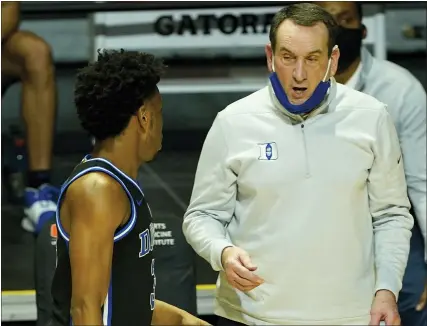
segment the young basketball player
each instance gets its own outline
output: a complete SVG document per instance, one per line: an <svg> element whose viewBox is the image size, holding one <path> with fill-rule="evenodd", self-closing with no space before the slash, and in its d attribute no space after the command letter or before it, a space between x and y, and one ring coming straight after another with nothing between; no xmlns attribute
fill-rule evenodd
<svg viewBox="0 0 427 326"><path fill-rule="evenodd" d="M57 267L52 285L53 307L51 324L56 326L81 325L121 326L128 325L209 325L203 321L182 310L155 299L155 262L152 255L154 230L151 220L151 212L142 190L135 180L140 165L153 159L162 146L162 100L157 86L164 68L163 63L152 55L121 50L100 52L97 61L78 72L75 90L75 103L82 126L96 139L95 150L78 164L62 187L58 203L57 218L58 235L57 246Z"/></svg>

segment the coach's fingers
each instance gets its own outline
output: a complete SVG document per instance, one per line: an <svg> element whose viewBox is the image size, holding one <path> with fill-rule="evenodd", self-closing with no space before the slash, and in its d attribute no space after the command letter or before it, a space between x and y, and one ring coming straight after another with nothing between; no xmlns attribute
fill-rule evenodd
<svg viewBox="0 0 427 326"><path fill-rule="evenodd" d="M231 285L235 288L241 291L244 291L244 287L235 280L229 280L230 285Z"/></svg>
<svg viewBox="0 0 427 326"><path fill-rule="evenodd" d="M380 324L381 319L382 315L381 313L373 312L372 311L369 326L379 326Z"/></svg>
<svg viewBox="0 0 427 326"><path fill-rule="evenodd" d="M238 258L244 267L251 271L255 271L257 268L252 262L248 254L246 253L241 253Z"/></svg>
<svg viewBox="0 0 427 326"><path fill-rule="evenodd" d="M398 313L397 312L393 312L386 315L385 320L385 325L388 326L399 326L401 325L401 321Z"/></svg>
<svg viewBox="0 0 427 326"><path fill-rule="evenodd" d="M264 280L258 276L241 265L236 264L233 269L234 273L236 273L239 277L248 281L254 285L259 285L265 282L264 281Z"/></svg>
<svg viewBox="0 0 427 326"><path fill-rule="evenodd" d="M245 287L256 286L260 285L257 283L252 282L239 276L238 274L233 271L233 272L230 273L230 279L235 280L237 280L239 283L240 284Z"/></svg>
<svg viewBox="0 0 427 326"><path fill-rule="evenodd" d="M241 279L238 280L236 279L232 281L232 285L237 289L243 292L247 292L255 288L257 286L252 285L250 286L246 286L240 283Z"/></svg>
<svg viewBox="0 0 427 326"><path fill-rule="evenodd" d="M259 286L259 284L255 284L248 281L239 277L236 275L233 279L236 283L240 285L241 289L242 289L245 291L249 291Z"/></svg>

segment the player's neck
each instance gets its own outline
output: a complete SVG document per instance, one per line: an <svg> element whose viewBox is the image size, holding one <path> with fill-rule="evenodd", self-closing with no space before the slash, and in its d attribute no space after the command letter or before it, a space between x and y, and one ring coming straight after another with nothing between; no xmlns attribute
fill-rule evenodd
<svg viewBox="0 0 427 326"><path fill-rule="evenodd" d="M114 139L108 139L101 142L95 147L93 153L92 152L93 157L98 157L103 158L109 161L113 164L119 169L131 178L136 179L138 171L140 164L137 154L135 150L131 151L130 149L136 147L130 146L128 138L127 140L120 138L122 137L118 137Z"/></svg>
<svg viewBox="0 0 427 326"><path fill-rule="evenodd" d="M361 59L360 57L354 61L346 70L339 74L337 74L336 73L335 78L338 83L345 84L347 83L356 71L361 61Z"/></svg>

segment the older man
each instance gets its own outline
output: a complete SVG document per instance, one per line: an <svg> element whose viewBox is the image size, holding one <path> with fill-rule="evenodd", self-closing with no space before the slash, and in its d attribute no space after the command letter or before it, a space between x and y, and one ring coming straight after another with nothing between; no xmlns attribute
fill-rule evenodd
<svg viewBox="0 0 427 326"><path fill-rule="evenodd" d="M217 116L206 138L198 166L191 200L182 226L187 239L199 255L206 259L219 274L217 286L215 313L220 316L222 325L261 324L288 325L378 325L384 320L388 326L400 323L396 304L407 260L413 219L410 214L401 152L393 122L384 104L372 97L336 83L333 77L337 70L340 52L336 45L337 24L329 13L317 5L303 3L286 7L277 13L272 22L266 53L271 74L269 84L264 88L230 105Z"/></svg>

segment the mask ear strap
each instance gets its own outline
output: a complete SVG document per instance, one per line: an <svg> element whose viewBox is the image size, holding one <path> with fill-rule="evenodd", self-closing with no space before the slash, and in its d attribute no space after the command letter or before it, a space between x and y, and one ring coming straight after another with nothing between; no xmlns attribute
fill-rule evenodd
<svg viewBox="0 0 427 326"><path fill-rule="evenodd" d="M272 62L272 71L275 72L274 61L274 55L272 55L272 60L271 58Z"/></svg>
<svg viewBox="0 0 427 326"><path fill-rule="evenodd" d="M331 58L330 60L329 58L328 63L327 69L325 75L323 79L323 82L325 82L328 78L330 68L331 62Z"/></svg>
<svg viewBox="0 0 427 326"><path fill-rule="evenodd" d="M329 71L330 73L330 68L332 60L332 58L329 58L328 63L327 69L325 75L323 79L323 83L324 82L328 79ZM338 45L335 45L332 50L332 52L337 49L338 49Z"/></svg>

